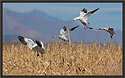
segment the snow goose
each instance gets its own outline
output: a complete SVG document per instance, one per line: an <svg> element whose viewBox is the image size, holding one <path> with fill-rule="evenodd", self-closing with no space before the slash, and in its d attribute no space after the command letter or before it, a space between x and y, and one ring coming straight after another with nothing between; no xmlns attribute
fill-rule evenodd
<svg viewBox="0 0 125 78"><path fill-rule="evenodd" d="M45 54L45 48L43 42L41 41L36 40L34 41L28 38L22 36L18 36L19 41L26 46L32 50L35 51L39 52L37 55L38 57L40 52L40 54Z"/></svg>
<svg viewBox="0 0 125 78"><path fill-rule="evenodd" d="M90 16L95 12L100 9L98 8L91 11L87 12L87 9L85 7L82 11L81 9L80 16L73 19L73 21L78 20L84 25L84 29L86 29L85 26L88 28L89 23L87 21L89 16Z"/></svg>
<svg viewBox="0 0 125 78"><path fill-rule="evenodd" d="M115 33L113 28L107 27L109 28L103 27L98 27L100 28L96 28L96 30L104 30L110 34L111 39L112 39ZM93 29L95 28L89 27L87 28L92 29Z"/></svg>
<svg viewBox="0 0 125 78"><path fill-rule="evenodd" d="M72 32L74 30L78 27L80 27L78 25L72 28L68 29L67 29L65 25L60 31L60 34L58 35L54 35L53 38L57 37L62 40L68 42L69 40L67 37L68 33Z"/></svg>

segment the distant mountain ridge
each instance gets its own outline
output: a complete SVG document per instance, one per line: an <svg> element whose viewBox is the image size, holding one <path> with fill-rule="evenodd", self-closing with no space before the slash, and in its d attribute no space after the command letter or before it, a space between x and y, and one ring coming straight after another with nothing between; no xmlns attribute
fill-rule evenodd
<svg viewBox="0 0 125 78"><path fill-rule="evenodd" d="M52 19L50 20L61 22L62 20L56 17L49 16L49 15L43 12L36 9L33 10L28 12L25 12L25 14L29 14L35 16L41 16L47 18L48 19Z"/></svg>
<svg viewBox="0 0 125 78"><path fill-rule="evenodd" d="M23 13L15 12L6 8L4 8L3 11L3 35L4 41L6 41L17 40L17 36L20 35L21 35L25 36L29 38L38 39L44 41L44 42L60 40L57 38L53 39L52 35L53 36L55 34L59 34L59 31L64 25L68 27L66 28L70 28L76 25L78 25L72 21L64 21L58 18L54 17L51 16L41 11L35 9L35 10L29 12ZM85 40L85 42L95 42L97 38L98 39L102 42L104 42L104 36L106 36L107 43L108 42L112 41L111 40L109 35L110 34L104 31L98 31L88 30L84 30L83 26L79 26L75 31L71 32L71 40L73 41L82 42L80 41ZM114 38L114 41L118 43L122 44L122 32L117 30L116 29L116 34Z"/></svg>

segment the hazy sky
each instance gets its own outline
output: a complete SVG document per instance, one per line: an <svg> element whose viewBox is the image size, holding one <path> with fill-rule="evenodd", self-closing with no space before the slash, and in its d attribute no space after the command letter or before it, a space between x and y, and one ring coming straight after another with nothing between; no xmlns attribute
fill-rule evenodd
<svg viewBox="0 0 125 78"><path fill-rule="evenodd" d="M96 27L104 26L105 27L112 27L116 30L119 29L117 30L122 30L122 3L3 3L3 7L5 7L9 9L14 11L23 13L26 12L31 11L35 9L42 11L50 15L51 16L57 17L65 21L72 21L75 17L79 16L79 12L84 8L85 8L89 11L94 9L97 8L101 8L91 16L89 17L88 22L89 22L91 26ZM76 23L81 24L79 21L75 21Z"/></svg>

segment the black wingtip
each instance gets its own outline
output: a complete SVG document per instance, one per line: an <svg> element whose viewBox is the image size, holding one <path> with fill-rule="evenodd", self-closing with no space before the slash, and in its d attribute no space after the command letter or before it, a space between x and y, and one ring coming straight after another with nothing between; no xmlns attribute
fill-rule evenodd
<svg viewBox="0 0 125 78"><path fill-rule="evenodd" d="M75 26L78 27L79 27L79 25Z"/></svg>
<svg viewBox="0 0 125 78"><path fill-rule="evenodd" d="M80 26L78 25L76 26L74 27L76 28Z"/></svg>
<svg viewBox="0 0 125 78"><path fill-rule="evenodd" d="M88 29L94 29L92 27L88 27Z"/></svg>
<svg viewBox="0 0 125 78"><path fill-rule="evenodd" d="M100 8L97 8L98 11Z"/></svg>
<svg viewBox="0 0 125 78"><path fill-rule="evenodd" d="M110 34L111 39L113 39L114 34Z"/></svg>
<svg viewBox="0 0 125 78"><path fill-rule="evenodd" d="M43 46L41 45L40 41L37 40L35 41L38 46L41 47Z"/></svg>
<svg viewBox="0 0 125 78"><path fill-rule="evenodd" d="M92 14L98 10L100 9L98 8L92 11L91 12Z"/></svg>
<svg viewBox="0 0 125 78"><path fill-rule="evenodd" d="M98 8L94 10L96 10L96 11L100 9L101 8Z"/></svg>
<svg viewBox="0 0 125 78"><path fill-rule="evenodd" d="M87 9L85 8L84 8L80 11L84 11L82 12L87 13Z"/></svg>
<svg viewBox="0 0 125 78"><path fill-rule="evenodd" d="M78 25L70 29L69 30L73 31L74 30L78 27L80 26Z"/></svg>
<svg viewBox="0 0 125 78"><path fill-rule="evenodd" d="M114 37L110 36L112 40L112 38Z"/></svg>
<svg viewBox="0 0 125 78"><path fill-rule="evenodd" d="M18 39L23 38L23 36L18 36Z"/></svg>
<svg viewBox="0 0 125 78"><path fill-rule="evenodd" d="M67 29L65 25L63 28L66 32Z"/></svg>
<svg viewBox="0 0 125 78"><path fill-rule="evenodd" d="M23 36L18 36L19 41L23 44L26 45L28 44L26 43Z"/></svg>

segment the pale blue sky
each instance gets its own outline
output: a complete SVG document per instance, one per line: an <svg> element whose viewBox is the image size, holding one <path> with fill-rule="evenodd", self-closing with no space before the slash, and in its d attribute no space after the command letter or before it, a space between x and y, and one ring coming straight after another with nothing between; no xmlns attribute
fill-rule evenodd
<svg viewBox="0 0 125 78"><path fill-rule="evenodd" d="M112 27L116 30L119 29L117 30L122 30L122 3L3 3L3 7L5 7L9 9L14 11L23 13L26 12L34 10L32 9L37 9L46 13L50 15L51 16L57 17L65 21L72 21L75 17L79 16L79 12L84 8L87 8L89 12L91 10L92 10L96 8L100 8L99 10L88 19L88 23L89 22L91 26L98 27L103 26L108 27ZM81 24L79 21L75 21L76 23Z"/></svg>

